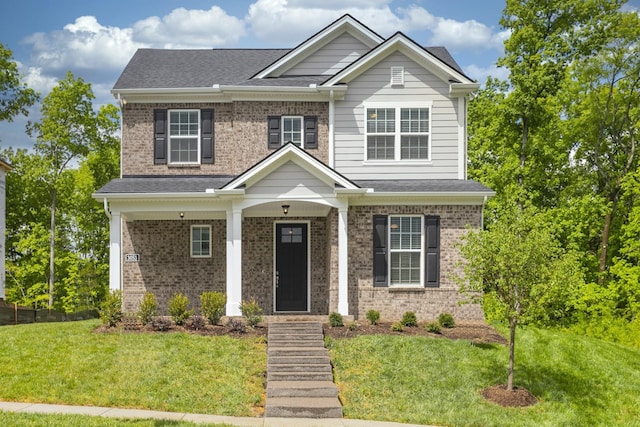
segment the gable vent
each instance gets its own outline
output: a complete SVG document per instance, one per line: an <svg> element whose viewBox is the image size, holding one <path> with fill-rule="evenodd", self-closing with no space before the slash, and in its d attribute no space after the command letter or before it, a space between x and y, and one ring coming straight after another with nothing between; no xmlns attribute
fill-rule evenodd
<svg viewBox="0 0 640 427"><path fill-rule="evenodd" d="M391 85L404 85L404 67L391 67Z"/></svg>

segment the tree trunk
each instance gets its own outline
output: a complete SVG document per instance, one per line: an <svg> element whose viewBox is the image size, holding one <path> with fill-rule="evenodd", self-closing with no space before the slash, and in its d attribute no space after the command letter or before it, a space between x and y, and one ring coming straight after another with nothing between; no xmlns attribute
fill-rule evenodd
<svg viewBox="0 0 640 427"><path fill-rule="evenodd" d="M55 272L54 264L55 260L55 219L56 203L57 191L54 187L52 190L52 194L50 226L50 244L49 287L49 308L51 309L53 306L54 294Z"/></svg>
<svg viewBox="0 0 640 427"><path fill-rule="evenodd" d="M510 319L510 328L509 351L509 361L508 372L507 391L513 391L514 364L515 358L515 338L517 321L514 319Z"/></svg>

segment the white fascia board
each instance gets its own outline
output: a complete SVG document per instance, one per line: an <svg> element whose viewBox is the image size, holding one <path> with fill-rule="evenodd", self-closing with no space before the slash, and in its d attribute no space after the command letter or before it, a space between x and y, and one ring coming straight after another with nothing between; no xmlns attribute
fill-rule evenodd
<svg viewBox="0 0 640 427"><path fill-rule="evenodd" d="M465 96L476 91L480 88L480 83L459 83L451 82L450 85L449 93L451 97L456 97Z"/></svg>
<svg viewBox="0 0 640 427"><path fill-rule="evenodd" d="M348 15L336 21L307 40L255 76L257 78L263 78L283 72L295 65L318 49L325 45L331 40L344 31L348 32L359 40L371 47L378 45L385 40Z"/></svg>
<svg viewBox="0 0 640 427"><path fill-rule="evenodd" d="M92 198L99 200L107 199L108 201L121 200L165 200L188 199L217 198L218 196L219 189L214 192L206 191L208 192L186 193L187 192L179 193L93 193Z"/></svg>
<svg viewBox="0 0 640 427"><path fill-rule="evenodd" d="M486 199L496 194L494 192L470 193L445 193L441 192L419 193L414 192L392 193L384 193L368 192L362 197L356 199L350 200L350 205L358 205L362 206L373 205L396 205L400 204L405 205L482 205L486 203Z"/></svg>
<svg viewBox="0 0 640 427"><path fill-rule="evenodd" d="M474 83L468 78L443 63L407 37L400 33L397 33L378 47L362 58L352 67L348 67L323 84L324 87L335 85L343 81L349 81L361 74L374 65L395 51L400 51L425 68L428 69L445 81L452 79L466 83Z"/></svg>

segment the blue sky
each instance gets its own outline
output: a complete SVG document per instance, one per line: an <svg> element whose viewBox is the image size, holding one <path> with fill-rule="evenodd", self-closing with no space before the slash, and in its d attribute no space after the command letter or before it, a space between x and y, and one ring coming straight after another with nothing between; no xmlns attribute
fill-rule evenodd
<svg viewBox="0 0 640 427"><path fill-rule="evenodd" d="M0 42L12 50L26 82L44 96L68 70L92 84L98 105L115 101L109 91L124 67L137 48L145 47L166 48L230 48L293 47L345 13L349 13L385 38L397 31L401 31L423 45L445 45L468 75L482 83L487 76L506 77L506 72L495 67L496 60L502 53L502 42L509 35L501 29L498 22L505 2L501 0L263 0L244 1L180 0L17 0L0 13ZM33 143L25 134L26 119L19 117L12 123L0 122L0 147L30 147ZM38 120L39 105L33 107L29 120ZM638 9L640 0L631 0L628 7Z"/></svg>

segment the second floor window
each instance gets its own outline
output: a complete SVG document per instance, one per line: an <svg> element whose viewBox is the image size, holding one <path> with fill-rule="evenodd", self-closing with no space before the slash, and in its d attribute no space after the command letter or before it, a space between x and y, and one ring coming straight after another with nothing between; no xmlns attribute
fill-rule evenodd
<svg viewBox="0 0 640 427"><path fill-rule="evenodd" d="M199 110L169 110L169 163L198 163L200 158L200 142L199 138L200 134L200 123Z"/></svg>
<svg viewBox="0 0 640 427"><path fill-rule="evenodd" d="M289 142L293 142L295 145L302 146L303 137L303 117L299 116L283 116L282 119L282 141L285 143Z"/></svg>
<svg viewBox="0 0 640 427"><path fill-rule="evenodd" d="M430 159L430 107L365 107L366 115L366 160L378 161L383 160L399 160L406 161Z"/></svg>

